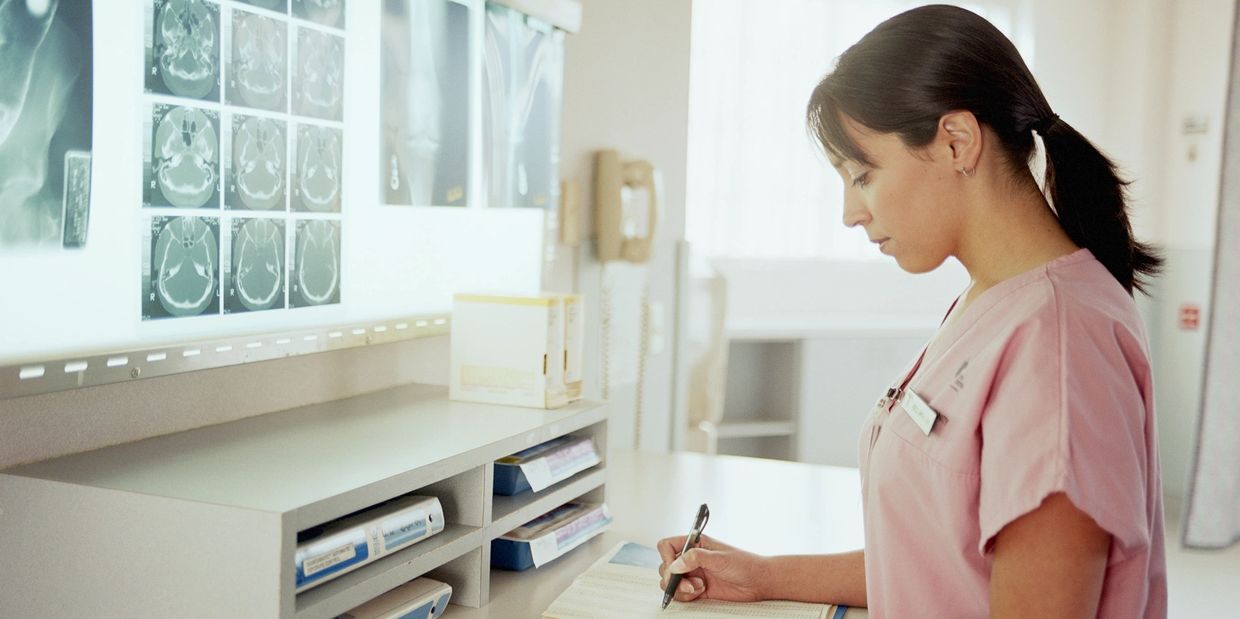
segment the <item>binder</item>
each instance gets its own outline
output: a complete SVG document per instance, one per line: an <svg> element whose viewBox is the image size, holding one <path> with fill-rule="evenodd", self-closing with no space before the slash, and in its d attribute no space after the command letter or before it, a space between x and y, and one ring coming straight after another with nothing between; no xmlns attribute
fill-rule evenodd
<svg viewBox="0 0 1240 619"><path fill-rule="evenodd" d="M295 558L295 591L300 592L327 581L442 531L444 527L443 509L438 498L425 496L403 496L300 533Z"/></svg>
<svg viewBox="0 0 1240 619"><path fill-rule="evenodd" d="M598 465L601 461L592 438L565 435L495 461L493 489L495 494L510 496L529 491L539 492L582 471Z"/></svg>
<svg viewBox="0 0 1240 619"><path fill-rule="evenodd" d="M612 519L606 504L593 504L577 502L570 502L551 511L492 541L492 566L519 571L534 567L541 567L563 555L602 532L610 525Z"/></svg>
<svg viewBox="0 0 1240 619"><path fill-rule="evenodd" d="M336 619L437 619L442 616L452 594L452 587L445 583L428 578L418 578L383 594L338 616Z"/></svg>

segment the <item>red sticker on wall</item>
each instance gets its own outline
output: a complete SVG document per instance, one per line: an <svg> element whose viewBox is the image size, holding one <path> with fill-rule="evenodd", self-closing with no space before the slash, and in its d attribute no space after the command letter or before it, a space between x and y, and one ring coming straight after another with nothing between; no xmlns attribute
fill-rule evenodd
<svg viewBox="0 0 1240 619"><path fill-rule="evenodd" d="M1200 323L1200 309L1198 305L1194 304L1182 304L1179 309L1179 326L1182 331L1194 331L1198 330Z"/></svg>

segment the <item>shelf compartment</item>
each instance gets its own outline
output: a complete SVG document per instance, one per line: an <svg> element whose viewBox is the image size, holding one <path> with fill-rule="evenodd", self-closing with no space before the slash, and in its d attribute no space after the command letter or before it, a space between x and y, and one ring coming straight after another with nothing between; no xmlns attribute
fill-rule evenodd
<svg viewBox="0 0 1240 619"><path fill-rule="evenodd" d="M580 497L602 486L606 478L605 462L595 467L583 471L538 493L526 493L514 496L494 495L492 508L493 512L492 524L487 528L487 541L504 534L521 525L563 504Z"/></svg>
<svg viewBox="0 0 1240 619"><path fill-rule="evenodd" d="M301 593L295 595L295 617L334 617L412 579L431 571L475 548L482 542L482 528L449 523L442 532L415 544Z"/></svg>

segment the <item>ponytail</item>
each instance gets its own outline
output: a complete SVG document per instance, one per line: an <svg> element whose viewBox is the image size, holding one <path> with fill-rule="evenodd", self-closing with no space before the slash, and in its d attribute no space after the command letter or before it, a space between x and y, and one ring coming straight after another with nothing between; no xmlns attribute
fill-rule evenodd
<svg viewBox="0 0 1240 619"><path fill-rule="evenodd" d="M843 129L843 117L848 117L876 132L897 134L905 145L916 148L929 144L936 135L940 117L952 111L967 110L997 133L1000 148L1014 172L1027 174L1035 151L1034 132L1041 134L1047 155L1045 193L1066 233L1076 245L1089 249L1131 295L1134 289L1146 293L1150 277L1159 272L1162 261L1151 246L1134 240L1127 212L1126 182L1119 177L1114 163L1072 127L1051 113L1050 105L1014 45L986 19L955 6L934 5L915 8L883 22L840 56L835 69L816 86L807 109L808 125L827 152L835 157L867 163L865 153Z"/></svg>
<svg viewBox="0 0 1240 619"><path fill-rule="evenodd" d="M1136 290L1148 294L1149 279L1160 271L1162 260L1151 246L1134 239L1127 210L1127 181L1119 177L1115 164L1095 147L1089 140L1056 116L1051 116L1043 125L1033 128L1041 133L1046 155L1045 192L1065 231L1075 244L1089 249L1131 295Z"/></svg>

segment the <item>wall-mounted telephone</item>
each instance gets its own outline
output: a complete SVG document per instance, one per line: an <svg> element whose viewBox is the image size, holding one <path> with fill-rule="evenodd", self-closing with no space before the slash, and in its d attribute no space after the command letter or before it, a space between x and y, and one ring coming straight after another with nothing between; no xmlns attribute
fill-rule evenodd
<svg viewBox="0 0 1240 619"><path fill-rule="evenodd" d="M595 164L595 229L597 236L597 250L601 261L623 260L638 263L649 261L658 211L659 173L648 161L622 161L615 150L603 150L596 153Z"/></svg>

